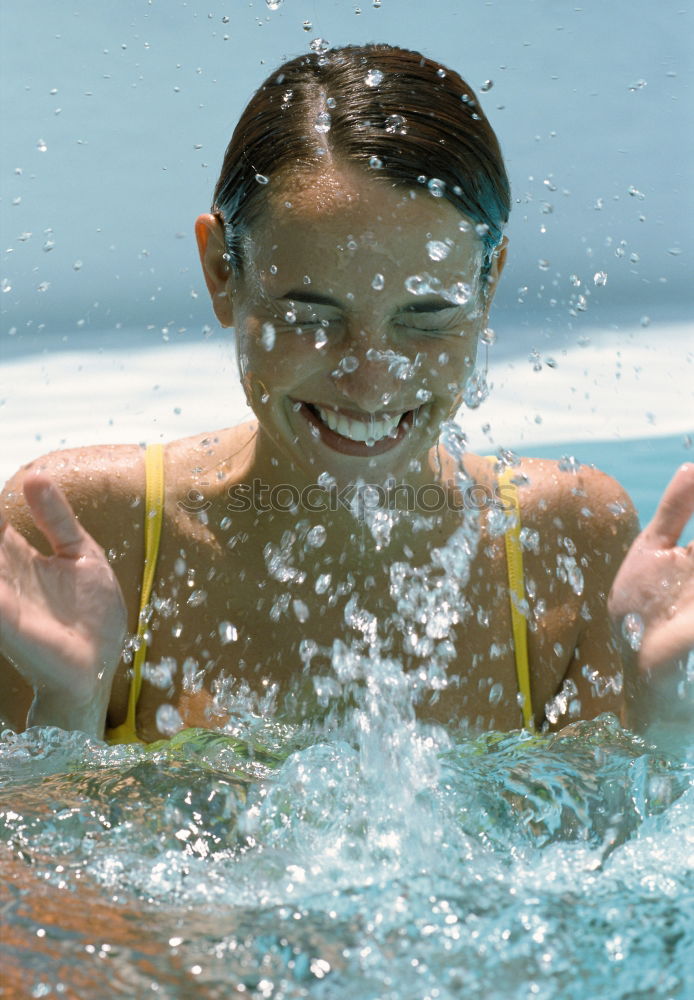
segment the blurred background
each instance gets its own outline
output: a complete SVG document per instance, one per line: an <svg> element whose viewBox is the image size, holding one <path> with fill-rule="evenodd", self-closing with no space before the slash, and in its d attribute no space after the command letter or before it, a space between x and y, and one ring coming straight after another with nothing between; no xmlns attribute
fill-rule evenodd
<svg viewBox="0 0 694 1000"><path fill-rule="evenodd" d="M491 451L502 445L542 454L575 453L659 489L676 462L694 458L694 325L692 321L693 15L689 0L662 0L656 5L590 0L358 0L133 0L56 3L52 0L15 0L0 9L3 158L1 168L2 295L0 418L2 428L1 479L20 463L53 448L102 441L166 439L235 422L244 412L229 333L217 328L200 274L192 229L195 215L208 209L224 150L240 112L253 91L276 65L323 37L330 45L380 40L415 48L458 69L478 94L505 152L514 194L509 260L491 320L498 339L490 351L491 398L478 410L461 415L472 445Z"/></svg>

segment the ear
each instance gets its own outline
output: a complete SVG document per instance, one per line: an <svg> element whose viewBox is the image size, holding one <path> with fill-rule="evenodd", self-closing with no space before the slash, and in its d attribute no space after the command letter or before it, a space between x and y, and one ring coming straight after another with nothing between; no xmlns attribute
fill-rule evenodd
<svg viewBox="0 0 694 1000"><path fill-rule="evenodd" d="M507 257L508 241L508 237L504 236L493 254L491 266L487 279L487 283L485 293L485 316L484 323L487 324L490 308L496 292L499 280L504 269Z"/></svg>
<svg viewBox="0 0 694 1000"><path fill-rule="evenodd" d="M203 272L215 314L221 325L225 327L233 326L233 312L230 283L231 272L229 262L223 258L226 252L223 228L219 219L211 214L202 214L196 220L195 231Z"/></svg>

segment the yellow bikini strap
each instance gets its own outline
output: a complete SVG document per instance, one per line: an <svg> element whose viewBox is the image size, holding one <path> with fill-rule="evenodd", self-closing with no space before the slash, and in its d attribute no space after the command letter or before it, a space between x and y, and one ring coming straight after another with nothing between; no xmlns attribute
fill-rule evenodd
<svg viewBox="0 0 694 1000"><path fill-rule="evenodd" d="M111 743L140 743L136 729L136 710L142 683L142 668L145 661L147 649L145 635L148 624L146 610L150 601L160 542L164 505L164 450L161 444L147 445L145 456L145 557L140 598L137 633L138 645L134 655L132 667L133 674L129 691L127 715L124 723L109 732L108 737Z"/></svg>
<svg viewBox="0 0 694 1000"><path fill-rule="evenodd" d="M513 467L506 467L498 476L499 485L504 488L503 498L511 501L511 508L506 511L509 526L505 533L505 544L509 585L509 594L518 689L522 697L521 708L524 726L529 729L533 727L533 709L531 697L527 640L527 619L520 609L525 606L524 576L522 546L520 536L521 525L520 508L517 485L513 481L514 471Z"/></svg>

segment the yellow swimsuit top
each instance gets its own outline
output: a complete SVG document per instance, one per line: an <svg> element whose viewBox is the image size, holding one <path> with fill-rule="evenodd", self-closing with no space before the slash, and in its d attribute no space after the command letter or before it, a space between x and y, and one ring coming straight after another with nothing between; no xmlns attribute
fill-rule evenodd
<svg viewBox="0 0 694 1000"><path fill-rule="evenodd" d="M136 711L142 683L142 668L145 661L147 648L145 635L147 626L146 610L150 600L159 548L164 508L164 485L163 444L154 444L147 447L145 457L145 556L141 589L137 634L138 644L134 655L126 718L122 724L106 732L106 740L112 744L143 743L136 734ZM499 477L499 484L505 487L505 496L510 497L512 506L507 512L509 525L505 533L505 543L509 584L509 594L516 672L524 727L533 727L533 713L530 686L526 620L520 609L525 599L522 549L520 538L520 508L517 488L513 480L513 469L509 467L503 470Z"/></svg>

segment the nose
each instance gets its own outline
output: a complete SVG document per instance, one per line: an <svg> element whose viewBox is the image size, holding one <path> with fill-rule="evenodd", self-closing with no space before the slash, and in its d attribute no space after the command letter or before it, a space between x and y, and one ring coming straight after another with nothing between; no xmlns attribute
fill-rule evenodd
<svg viewBox="0 0 694 1000"><path fill-rule="evenodd" d="M414 390L408 390L408 385L416 376L421 364L420 355L409 356L394 350L385 337L379 337L362 330L358 334L342 345L342 349L330 377L339 394L353 406L366 412L376 412L387 408L392 403L398 404L404 400L411 400Z"/></svg>

